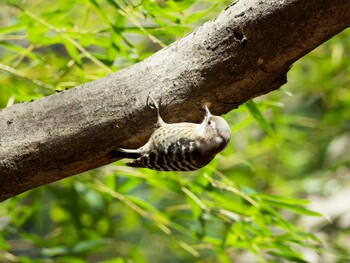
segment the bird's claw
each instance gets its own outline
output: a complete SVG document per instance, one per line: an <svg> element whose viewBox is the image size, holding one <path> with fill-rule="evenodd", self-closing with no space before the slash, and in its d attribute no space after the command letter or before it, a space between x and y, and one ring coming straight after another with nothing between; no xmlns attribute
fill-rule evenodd
<svg viewBox="0 0 350 263"><path fill-rule="evenodd" d="M152 109L154 109L159 110L159 106L160 102L159 105L153 98L150 94L149 94L147 98L147 100L146 104Z"/></svg>

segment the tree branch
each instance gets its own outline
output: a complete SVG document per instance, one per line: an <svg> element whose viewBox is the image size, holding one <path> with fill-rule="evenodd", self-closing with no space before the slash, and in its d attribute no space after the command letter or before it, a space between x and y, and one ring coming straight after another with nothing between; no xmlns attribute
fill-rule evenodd
<svg viewBox="0 0 350 263"><path fill-rule="evenodd" d="M150 135L156 119L154 112L146 108L146 98L149 93L157 100L162 97L162 115L167 122L190 121L199 121L203 115L202 105L209 102L211 111L215 114L223 114L237 107L245 101L278 88L286 82L286 75L292 63L350 25L350 1L336 0L279 0L271 1L249 0L240 0L230 6L212 21L206 23L186 36L141 62L130 67L93 82L87 83L66 91L31 102L18 104L0 111L0 200L4 200L29 189L107 164L114 161L105 157L108 152L117 147L135 148L144 143Z"/></svg>

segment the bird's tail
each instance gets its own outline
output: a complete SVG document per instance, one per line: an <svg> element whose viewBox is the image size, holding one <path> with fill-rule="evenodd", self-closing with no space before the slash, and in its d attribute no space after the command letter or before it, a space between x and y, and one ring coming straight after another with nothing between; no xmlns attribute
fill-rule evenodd
<svg viewBox="0 0 350 263"><path fill-rule="evenodd" d="M113 150L106 155L106 157L111 158L121 158L136 159L140 157L141 155L137 149L134 150L130 149L126 149L118 148L114 150Z"/></svg>

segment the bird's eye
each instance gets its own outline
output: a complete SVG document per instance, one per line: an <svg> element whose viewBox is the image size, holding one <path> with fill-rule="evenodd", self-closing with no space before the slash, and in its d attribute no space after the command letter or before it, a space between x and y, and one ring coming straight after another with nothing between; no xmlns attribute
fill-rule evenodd
<svg viewBox="0 0 350 263"><path fill-rule="evenodd" d="M215 129L216 128L216 124L215 121L209 121L208 120L207 125Z"/></svg>

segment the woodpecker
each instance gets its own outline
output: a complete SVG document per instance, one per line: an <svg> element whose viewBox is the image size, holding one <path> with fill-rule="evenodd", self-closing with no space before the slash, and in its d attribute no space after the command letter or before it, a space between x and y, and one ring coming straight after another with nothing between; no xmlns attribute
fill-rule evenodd
<svg viewBox="0 0 350 263"><path fill-rule="evenodd" d="M127 149L119 148L109 153L109 157L120 158L130 158L135 160L126 164L133 167L141 167L161 171L191 171L196 170L206 165L221 151L227 146L230 139L230 129L227 123L222 117L213 115L205 105L206 114L201 124L184 122L178 123L173 123L169 124L164 122L160 115L159 107L153 98L149 95L147 99L147 103L149 107L157 111L157 123L156 128L146 144L137 149Z"/></svg>

